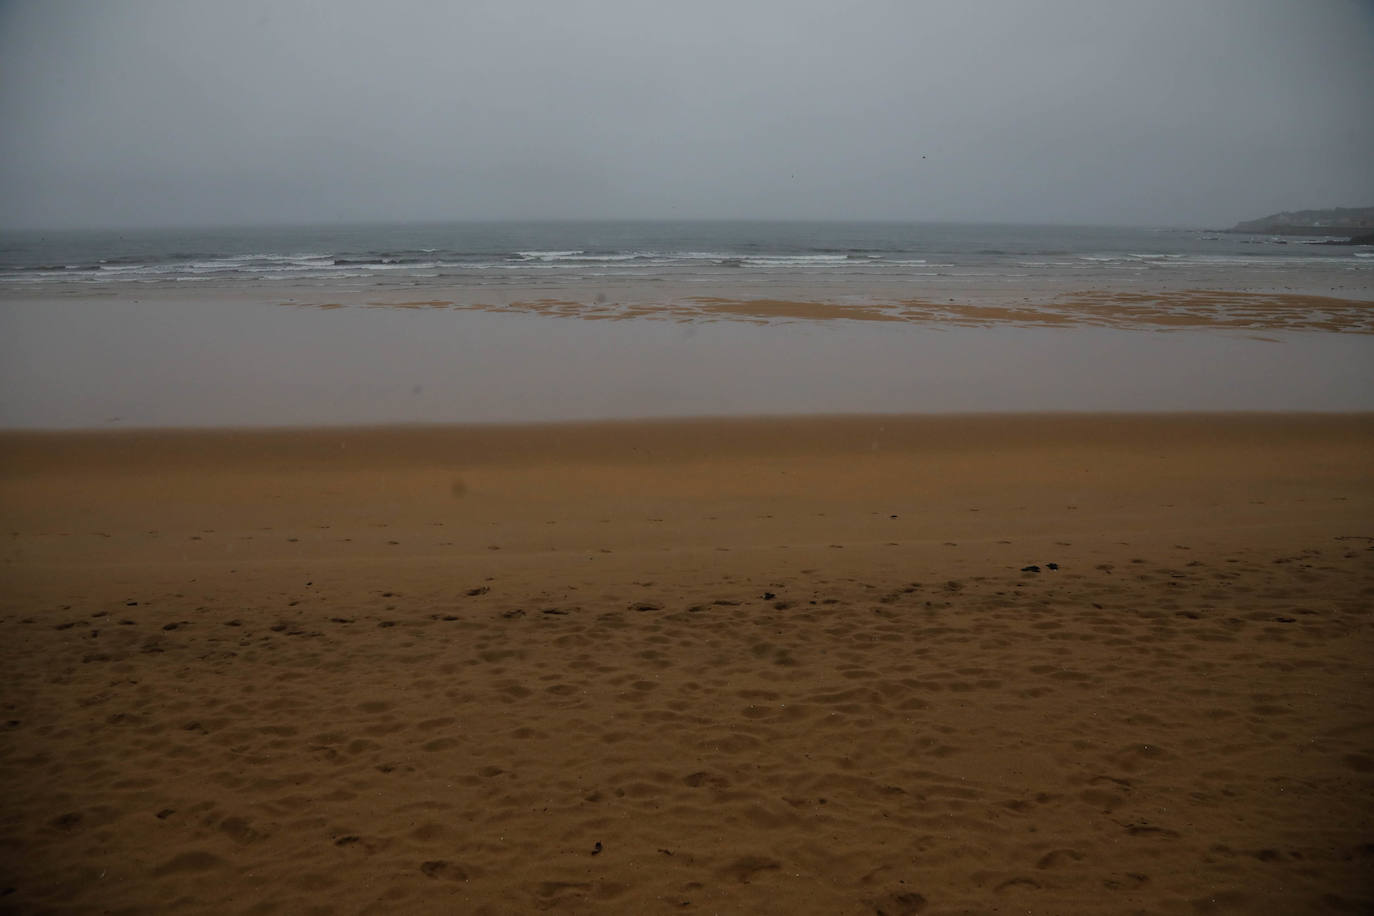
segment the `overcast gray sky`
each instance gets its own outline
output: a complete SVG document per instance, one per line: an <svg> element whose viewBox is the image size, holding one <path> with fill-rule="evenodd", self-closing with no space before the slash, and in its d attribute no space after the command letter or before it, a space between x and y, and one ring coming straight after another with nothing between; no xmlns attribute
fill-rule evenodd
<svg viewBox="0 0 1374 916"><path fill-rule="evenodd" d="M1219 226L1279 209L1374 204L1374 3L1369 0L1155 0L1151 2L696 0L691 2L530 0L276 0L0 0L0 225L12 227L161 225L391 219L586 218L796 218L1036 221Z"/></svg>

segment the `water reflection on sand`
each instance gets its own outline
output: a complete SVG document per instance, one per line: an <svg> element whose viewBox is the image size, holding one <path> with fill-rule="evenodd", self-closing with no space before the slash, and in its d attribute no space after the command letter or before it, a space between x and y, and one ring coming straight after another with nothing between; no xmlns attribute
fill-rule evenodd
<svg viewBox="0 0 1374 916"><path fill-rule="evenodd" d="M699 299L665 321L630 314L596 315L619 304L562 300L526 306L460 307L443 298L293 302L306 308L204 296L14 299L0 304L0 425L7 427L290 425L415 422L514 422L658 416L876 412L1276 410L1374 410L1374 339L1360 304L1230 301L1223 296L1170 311L1167 301L1083 300L1065 307L1084 316L1134 308L1140 321L1017 320L973 313L912 318L920 305L866 306L874 315L808 314L817 303ZM1220 317L1264 313L1270 320L1223 322L1188 319L1210 309ZM567 314L624 320L568 320Z"/></svg>

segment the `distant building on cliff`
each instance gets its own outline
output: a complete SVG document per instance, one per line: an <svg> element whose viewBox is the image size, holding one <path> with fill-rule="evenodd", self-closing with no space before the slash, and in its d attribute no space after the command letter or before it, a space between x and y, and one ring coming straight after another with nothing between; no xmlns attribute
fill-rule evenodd
<svg viewBox="0 0 1374 916"><path fill-rule="evenodd" d="M1340 208L1280 212L1254 220L1238 223L1227 232L1275 235L1338 236L1367 234L1374 231L1374 206L1366 207Z"/></svg>

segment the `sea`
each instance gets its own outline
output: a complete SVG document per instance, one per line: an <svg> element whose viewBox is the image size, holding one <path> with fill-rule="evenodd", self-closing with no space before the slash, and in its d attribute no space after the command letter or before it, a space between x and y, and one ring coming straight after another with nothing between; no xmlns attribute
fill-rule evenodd
<svg viewBox="0 0 1374 916"><path fill-rule="evenodd" d="M922 285L956 277L1078 286L1099 278L1141 276L1166 283L1174 276L1193 278L1207 272L1270 278L1306 270L1331 276L1367 293L1374 278L1374 247L1322 244L1332 239L1242 235L1200 229L869 222L552 221L101 231L0 232L0 285L11 290L174 284L231 284L316 285L342 282L365 287L423 286L494 287L625 280L693 284L764 282L793 286L837 281L853 285L904 283L918 295Z"/></svg>
<svg viewBox="0 0 1374 916"><path fill-rule="evenodd" d="M441 224L0 233L0 430L550 422L696 416L1030 412L1374 411L1374 297L1374 249L1318 239L1241 235L1202 229L831 222L494 222ZM1123 294L1196 290L1326 297L1287 308L1284 326L1170 324L1168 315L1146 327L1019 321L861 320L865 306L915 302L972 304L975 317L1014 304L1023 314L1086 291ZM734 310L673 308L682 301L784 303ZM1343 320L1315 313L1339 299Z"/></svg>

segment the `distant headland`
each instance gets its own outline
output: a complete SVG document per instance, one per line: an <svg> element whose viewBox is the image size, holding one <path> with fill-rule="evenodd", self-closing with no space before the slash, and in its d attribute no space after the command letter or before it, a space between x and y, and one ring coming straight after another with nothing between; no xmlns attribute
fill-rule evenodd
<svg viewBox="0 0 1374 916"><path fill-rule="evenodd" d="M1331 244L1374 244L1374 206L1362 207L1321 209L1279 212L1254 220L1240 222L1224 231L1234 233L1304 236L1350 236L1349 241L1338 241Z"/></svg>

